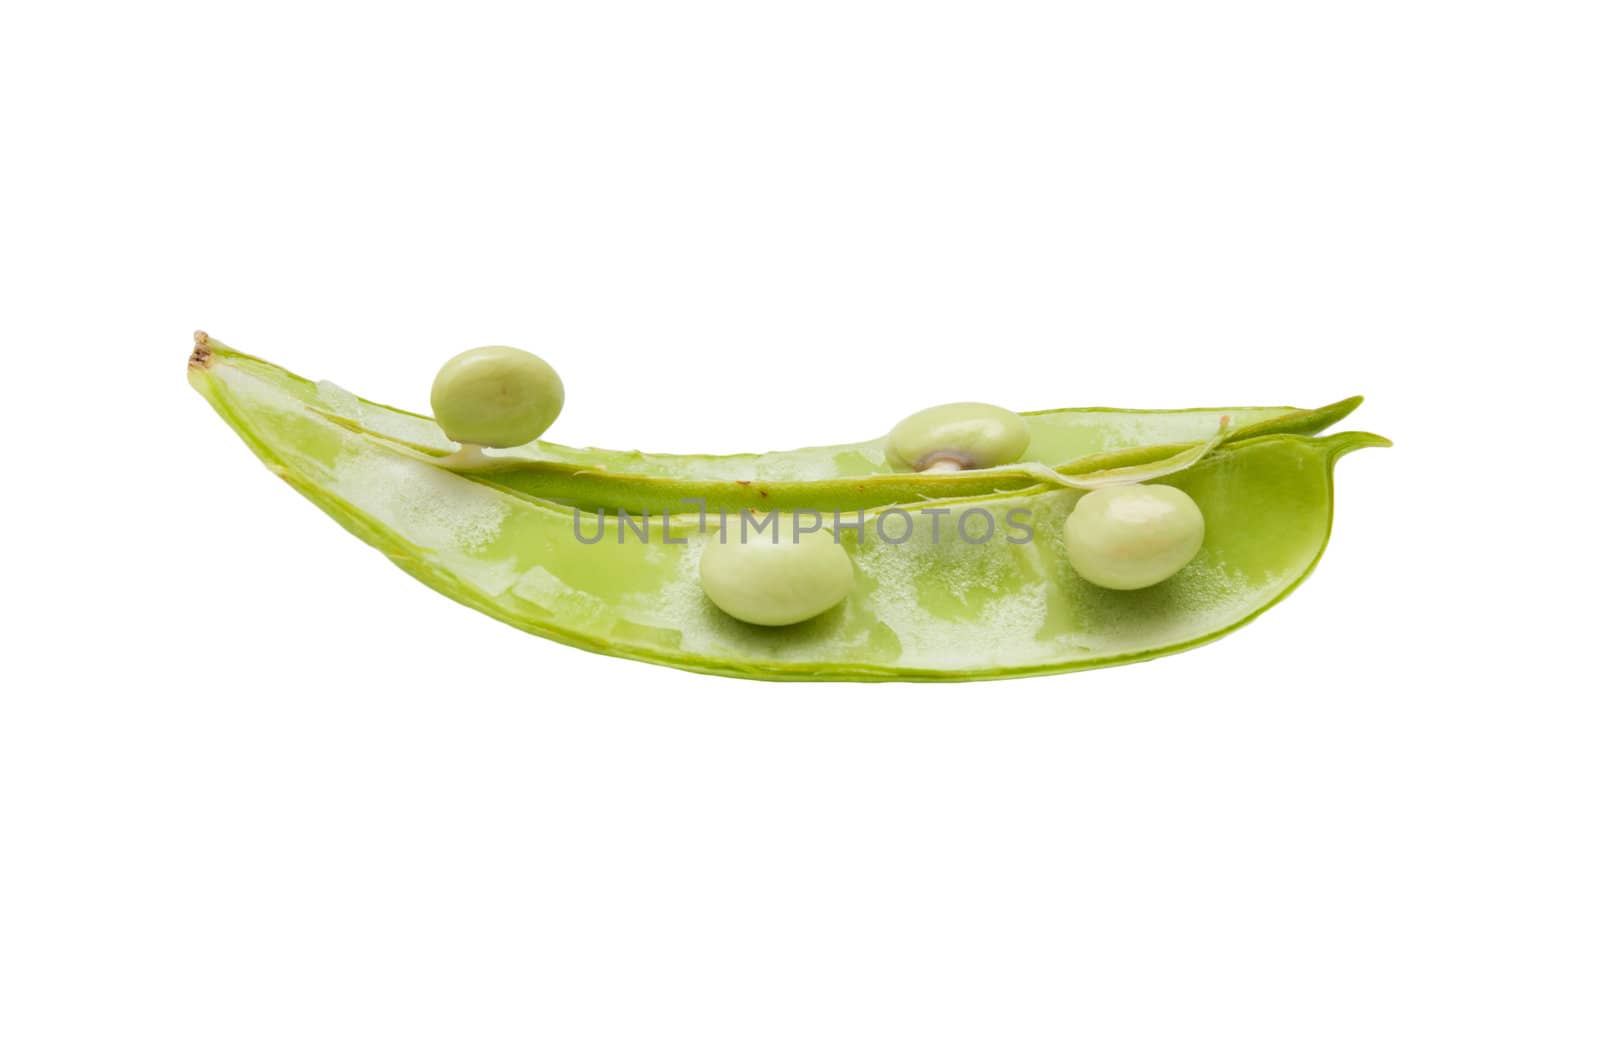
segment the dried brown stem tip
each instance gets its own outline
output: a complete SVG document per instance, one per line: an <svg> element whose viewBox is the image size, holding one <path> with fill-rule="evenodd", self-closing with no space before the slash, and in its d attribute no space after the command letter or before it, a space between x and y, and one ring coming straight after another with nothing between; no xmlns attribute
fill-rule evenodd
<svg viewBox="0 0 1600 1042"><path fill-rule="evenodd" d="M203 331L194 331L194 347L187 364L192 368L203 368L207 367L212 356L209 346L209 335Z"/></svg>

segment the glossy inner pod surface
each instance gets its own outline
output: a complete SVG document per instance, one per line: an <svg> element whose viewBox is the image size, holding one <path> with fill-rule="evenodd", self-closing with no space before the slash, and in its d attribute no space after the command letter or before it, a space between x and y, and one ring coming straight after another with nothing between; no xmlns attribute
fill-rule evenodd
<svg viewBox="0 0 1600 1042"><path fill-rule="evenodd" d="M704 499L710 509L852 509L938 498L968 497L1028 488L1038 479L1000 469L937 474L913 473L889 459L887 435L870 441L758 454L680 455L570 447L543 441L516 448L491 451L488 463L462 472L482 482L588 510L606 509L656 513L692 510L685 500ZM1148 449L1150 461L1213 437L1223 416L1230 419L1230 440L1273 433L1315 434L1345 417L1361 403L1357 396L1319 408L1259 407L1178 410L1066 409L1022 414L1032 439L1020 462L1041 464L1070 473L1089 473L1102 465L1101 456L1114 453L1122 463L1140 461L1125 454L1131 449ZM432 419L366 401L328 381L313 382L209 340L210 356L280 384L283 390L335 423L434 456L443 457L456 448Z"/></svg>
<svg viewBox="0 0 1600 1042"><path fill-rule="evenodd" d="M340 523L437 591L524 630L583 648L703 672L764 679L827 680L969 680L1060 672L1152 658L1209 641L1241 625L1286 595L1315 566L1332 526L1332 464L1350 450L1387 443L1375 435L1351 432L1318 439L1282 433L1238 440L1163 482L1187 491L1206 514L1206 539L1195 561L1172 579L1143 591L1111 591L1092 586L1073 573L1062 546L1063 522L1080 493L1072 490L1032 491L929 504L945 514L890 507L867 511L865 530L843 532L857 579L845 602L809 622L776 628L747 625L722 614L704 595L695 572L706 540L717 538L715 513L704 532L693 517L651 518L640 532L447 471L395 440L363 432L306 399L305 382L273 367L201 347L190 361L190 380L268 466ZM980 544L952 535L959 514L976 510L994 520L998 534ZM1009 542L1015 511L1020 511L1032 538Z"/></svg>

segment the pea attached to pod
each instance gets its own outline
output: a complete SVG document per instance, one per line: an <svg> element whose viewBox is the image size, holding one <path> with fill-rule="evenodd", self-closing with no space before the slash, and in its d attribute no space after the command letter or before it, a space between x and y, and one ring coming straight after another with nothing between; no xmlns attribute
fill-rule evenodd
<svg viewBox="0 0 1600 1042"><path fill-rule="evenodd" d="M1169 486L1132 484L1103 488L1088 493L1079 500L1065 522L1066 557L1075 571L1091 584L1114 590L1135 590L1155 585L1175 575L1195 557L1204 541L1205 525L1203 514L1193 499L1181 490Z"/></svg>
<svg viewBox="0 0 1600 1042"><path fill-rule="evenodd" d="M1018 414L994 405L968 402L946 404L925 409L900 421L889 433L888 449L891 456L902 464L920 472L935 472L983 469L1013 462L1021 458L1031 440L1027 424Z"/></svg>
<svg viewBox="0 0 1600 1042"><path fill-rule="evenodd" d="M771 517L776 537L746 532L742 521L734 521L728 530L708 540L699 563L700 584L711 601L726 614L745 622L763 626L785 626L816 617L846 599L855 582L854 568L849 556L830 530L800 532L782 522L793 520L782 514Z"/></svg>
<svg viewBox="0 0 1600 1042"><path fill-rule="evenodd" d="M564 404L564 388L558 373L544 360L529 352L505 346L475 348L454 356L441 367L432 385L431 402L436 421L448 437L464 446L506 448L527 444L542 435L559 415Z"/></svg>

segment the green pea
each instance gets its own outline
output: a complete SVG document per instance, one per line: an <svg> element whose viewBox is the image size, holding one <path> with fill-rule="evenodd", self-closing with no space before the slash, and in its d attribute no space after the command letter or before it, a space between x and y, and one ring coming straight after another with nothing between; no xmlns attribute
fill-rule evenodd
<svg viewBox="0 0 1600 1042"><path fill-rule="evenodd" d="M901 463L918 471L983 469L1017 461L1022 455L1030 442L1030 433L1022 417L998 406L969 402L946 404L925 409L902 420L890 432L888 446L891 456Z"/></svg>
<svg viewBox="0 0 1600 1042"><path fill-rule="evenodd" d="M462 444L504 448L522 445L539 438L557 418L564 404L564 388L558 375L550 365L536 355L512 347L494 346L473 349L454 356L442 366L432 386L431 401L436 421L449 438Z"/></svg>
<svg viewBox="0 0 1600 1042"><path fill-rule="evenodd" d="M849 555L828 530L801 533L797 542L787 515L777 515L778 539L774 544L768 530L758 534L752 530L741 534L739 521L734 520L726 532L726 542L715 536L708 541L699 564L701 584L707 595L718 608L741 621L764 626L783 626L810 619L837 605L850 593L856 576Z"/></svg>
<svg viewBox="0 0 1600 1042"><path fill-rule="evenodd" d="M1194 500L1180 489L1159 485L1124 485L1097 490L1082 496L1065 522L1066 552L1071 566L1088 582L1112 590L1139 590L1166 580L1182 569L1196 556L1205 536L1204 517Z"/></svg>

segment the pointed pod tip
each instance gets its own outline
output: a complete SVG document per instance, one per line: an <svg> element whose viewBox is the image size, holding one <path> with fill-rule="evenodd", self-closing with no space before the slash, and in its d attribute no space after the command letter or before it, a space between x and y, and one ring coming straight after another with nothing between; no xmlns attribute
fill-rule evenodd
<svg viewBox="0 0 1600 1042"><path fill-rule="evenodd" d="M1364 395L1355 395L1334 402L1312 412L1322 414L1329 426L1346 418L1358 408L1364 401Z"/></svg>
<svg viewBox="0 0 1600 1042"><path fill-rule="evenodd" d="M1321 440L1325 445L1330 461L1338 459L1344 455L1362 448L1385 448L1392 447L1393 443L1390 439L1370 432L1352 431L1331 435Z"/></svg>

